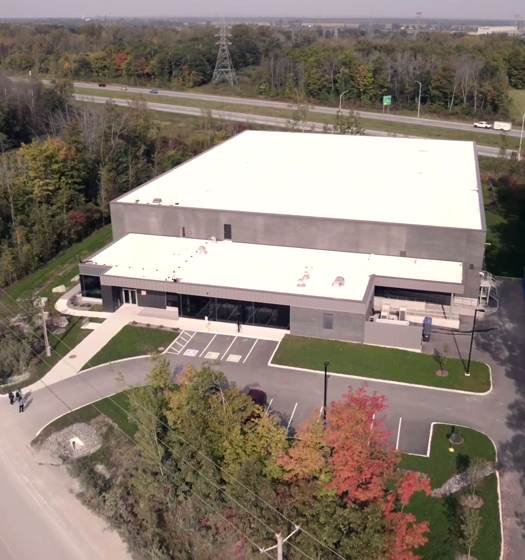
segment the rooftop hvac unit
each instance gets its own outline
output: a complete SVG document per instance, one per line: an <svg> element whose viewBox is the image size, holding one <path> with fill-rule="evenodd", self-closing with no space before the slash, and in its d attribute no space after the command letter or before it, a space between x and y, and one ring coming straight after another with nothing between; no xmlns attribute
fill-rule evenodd
<svg viewBox="0 0 525 560"><path fill-rule="evenodd" d="M345 281L343 277L341 276L337 276L339 277L336 277L332 285L332 287L342 287L345 285Z"/></svg>
<svg viewBox="0 0 525 560"><path fill-rule="evenodd" d="M406 307L400 307L399 312L399 320L402 321L406 321Z"/></svg>
<svg viewBox="0 0 525 560"><path fill-rule="evenodd" d="M304 279L299 279L297 285L297 287L305 287L306 285L304 281L302 280Z"/></svg>
<svg viewBox="0 0 525 560"><path fill-rule="evenodd" d="M207 251L205 247L203 246L199 246L197 250L198 253L203 254L207 254Z"/></svg>
<svg viewBox="0 0 525 560"><path fill-rule="evenodd" d="M158 204L162 203L162 199L160 198L155 198L151 201L154 203Z"/></svg>
<svg viewBox="0 0 525 560"><path fill-rule="evenodd" d="M389 318L390 306L386 304L382 307L380 315L380 319L387 319Z"/></svg>
<svg viewBox="0 0 525 560"><path fill-rule="evenodd" d="M211 242L214 243L218 242L217 241L216 237L214 236L211 237Z"/></svg>

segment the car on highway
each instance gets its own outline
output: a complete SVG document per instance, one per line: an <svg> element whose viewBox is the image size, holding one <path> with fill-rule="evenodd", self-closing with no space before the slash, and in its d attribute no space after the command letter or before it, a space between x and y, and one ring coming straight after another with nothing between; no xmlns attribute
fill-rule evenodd
<svg viewBox="0 0 525 560"><path fill-rule="evenodd" d="M492 128L492 125L489 123L485 121L481 121L474 123L474 125L473 126L477 128L483 128L488 129Z"/></svg>
<svg viewBox="0 0 525 560"><path fill-rule="evenodd" d="M100 83L99 82L98 87L106 87L106 84L104 83Z"/></svg>
<svg viewBox="0 0 525 560"><path fill-rule="evenodd" d="M151 92L149 93L154 94L158 94L158 90L154 89L153 89L149 91Z"/></svg>

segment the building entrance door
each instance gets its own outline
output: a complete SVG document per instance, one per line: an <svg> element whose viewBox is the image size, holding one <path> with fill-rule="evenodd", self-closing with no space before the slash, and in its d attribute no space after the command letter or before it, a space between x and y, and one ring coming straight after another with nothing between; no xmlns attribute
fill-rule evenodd
<svg viewBox="0 0 525 560"><path fill-rule="evenodd" d="M128 289L124 288L123 291L123 302L126 304L131 304L136 305L137 303L137 295L136 290L132 289Z"/></svg>

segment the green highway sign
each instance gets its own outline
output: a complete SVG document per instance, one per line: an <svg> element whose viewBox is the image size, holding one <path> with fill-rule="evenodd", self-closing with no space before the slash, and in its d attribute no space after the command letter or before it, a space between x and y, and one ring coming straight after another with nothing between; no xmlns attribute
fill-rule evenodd
<svg viewBox="0 0 525 560"><path fill-rule="evenodd" d="M387 96L384 96L383 99L383 106L386 106L391 105L392 97L391 95Z"/></svg>

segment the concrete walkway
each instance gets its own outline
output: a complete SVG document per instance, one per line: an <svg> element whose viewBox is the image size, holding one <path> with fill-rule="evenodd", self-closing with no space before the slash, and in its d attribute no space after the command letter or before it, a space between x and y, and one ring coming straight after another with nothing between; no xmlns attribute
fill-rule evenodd
<svg viewBox="0 0 525 560"><path fill-rule="evenodd" d="M70 350L46 375L43 379L26 388L26 391L35 390L52 385L76 375L113 337L117 335L124 326L134 321L139 323L172 328L177 328L181 331L202 332L231 335L238 334L238 328L236 323L217 322L185 318L174 319L170 311L146 308L135 305L125 304L113 313L93 312L75 309L68 306L68 300L79 292L79 286L76 286L57 301L55 308L62 314L89 317L104 317L105 321L97 325L96 329L75 347ZM281 329L266 328L247 325L241 325L240 333L243 337L266 340L279 341L289 332Z"/></svg>

